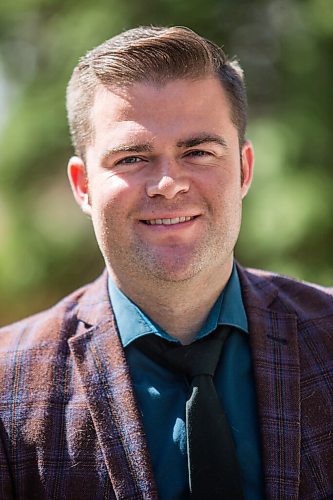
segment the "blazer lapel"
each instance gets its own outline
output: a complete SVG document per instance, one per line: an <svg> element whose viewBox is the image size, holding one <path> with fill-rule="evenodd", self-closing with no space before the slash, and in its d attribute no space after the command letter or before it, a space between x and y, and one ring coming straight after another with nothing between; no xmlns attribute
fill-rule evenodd
<svg viewBox="0 0 333 500"><path fill-rule="evenodd" d="M79 318L80 324L76 335L68 341L85 391L89 408L94 424L98 440L102 450L116 498L157 499L157 494L141 421L135 400L123 349L119 339L107 292L106 275L102 279L98 280L84 297L80 305Z"/></svg>
<svg viewBox="0 0 333 500"><path fill-rule="evenodd" d="M289 313L281 307L283 303L277 296L276 287L267 286L267 280L261 280L263 286L260 286L260 278L245 274L244 270L240 270L244 302L248 317L250 338L258 405L258 412L262 439L263 461L266 495L270 499L298 498L298 494L300 475L300 373L297 328L297 319L295 315Z"/></svg>

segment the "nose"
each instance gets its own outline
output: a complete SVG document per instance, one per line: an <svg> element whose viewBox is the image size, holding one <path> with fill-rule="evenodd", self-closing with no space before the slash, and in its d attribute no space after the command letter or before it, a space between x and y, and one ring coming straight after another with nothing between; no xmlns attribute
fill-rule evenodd
<svg viewBox="0 0 333 500"><path fill-rule="evenodd" d="M184 169L178 164L176 160L165 160L158 165L155 165L152 169L152 174L146 184L146 192L149 197L162 196L167 199L171 199L180 193L185 193L189 191L190 185L189 177Z"/></svg>

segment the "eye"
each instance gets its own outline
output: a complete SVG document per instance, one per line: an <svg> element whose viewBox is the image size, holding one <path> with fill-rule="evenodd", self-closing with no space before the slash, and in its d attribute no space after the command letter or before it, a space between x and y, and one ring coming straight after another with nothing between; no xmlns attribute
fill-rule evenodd
<svg viewBox="0 0 333 500"><path fill-rule="evenodd" d="M209 157L213 154L205 150L191 150L185 154L185 157Z"/></svg>
<svg viewBox="0 0 333 500"><path fill-rule="evenodd" d="M143 159L139 157L135 156L130 156L125 158L124 158L120 160L115 164L119 165L123 165L134 164L143 161Z"/></svg>

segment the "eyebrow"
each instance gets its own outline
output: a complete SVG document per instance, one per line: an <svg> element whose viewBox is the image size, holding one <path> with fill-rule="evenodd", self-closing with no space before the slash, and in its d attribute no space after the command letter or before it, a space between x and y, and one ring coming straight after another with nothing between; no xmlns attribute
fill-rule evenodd
<svg viewBox="0 0 333 500"><path fill-rule="evenodd" d="M182 148L198 146L198 145L206 143L214 143L221 146L226 149L228 149L227 143L223 137L217 135L205 134L201 134L201 135L193 137L180 141L177 143L177 147Z"/></svg>
<svg viewBox="0 0 333 500"><path fill-rule="evenodd" d="M214 143L221 146L226 149L228 149L227 143L223 137L217 135L205 134L200 134L200 135L188 138L177 142L176 146L179 148L185 148L194 147L206 143ZM113 148L108 148L102 155L102 161L104 162L114 155L120 153L132 153L153 152L153 146L149 143L144 143L142 144L135 144L131 145L125 144L117 146Z"/></svg>

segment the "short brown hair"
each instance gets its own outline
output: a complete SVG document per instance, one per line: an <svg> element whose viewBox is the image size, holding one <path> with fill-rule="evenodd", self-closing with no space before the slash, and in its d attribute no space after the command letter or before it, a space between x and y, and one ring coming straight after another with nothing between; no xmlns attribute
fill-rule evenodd
<svg viewBox="0 0 333 500"><path fill-rule="evenodd" d="M83 56L74 70L67 88L67 111L70 130L76 154L84 159L87 144L92 140L93 134L90 113L97 87L103 85L107 87L130 85L135 82L146 81L162 84L168 81L181 78L195 79L211 75L218 77L228 97L231 107L231 118L238 131L240 144L244 142L247 117L247 100L243 72L237 61L228 59L223 50L214 43L205 39L186 27L155 27L140 27L126 31L106 41Z"/></svg>

